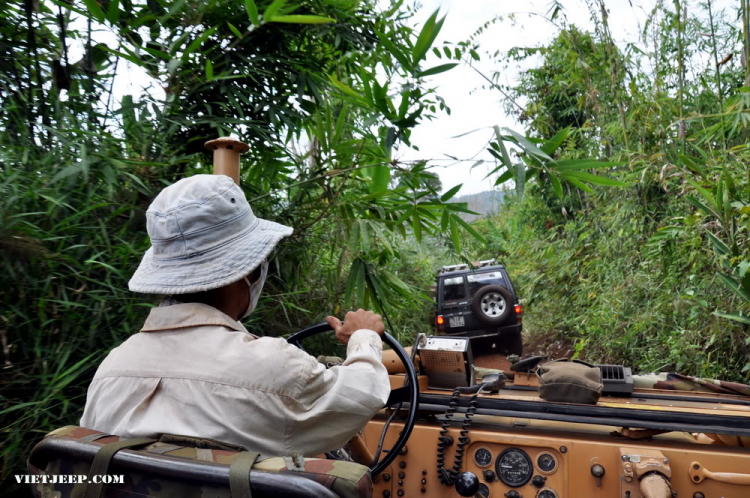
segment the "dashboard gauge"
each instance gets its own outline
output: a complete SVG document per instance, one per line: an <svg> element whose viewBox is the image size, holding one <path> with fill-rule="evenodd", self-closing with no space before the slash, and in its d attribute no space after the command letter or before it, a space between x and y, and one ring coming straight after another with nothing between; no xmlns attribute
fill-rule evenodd
<svg viewBox="0 0 750 498"><path fill-rule="evenodd" d="M487 467L492 463L492 454L488 449L484 448L478 448L474 454L474 460L477 465L482 468Z"/></svg>
<svg viewBox="0 0 750 498"><path fill-rule="evenodd" d="M508 486L513 487L519 487L524 485L531 479L533 472L533 464L527 453L520 449L516 448L506 448L498 457L496 461L496 472L501 481Z"/></svg>
<svg viewBox="0 0 750 498"><path fill-rule="evenodd" d="M490 498L490 490L486 483L480 483L479 488L475 496L475 498L477 497L482 498Z"/></svg>
<svg viewBox="0 0 750 498"><path fill-rule="evenodd" d="M549 474L554 473L557 467L557 461L554 455L548 452L544 452L539 454L536 461L538 469L545 474Z"/></svg>
<svg viewBox="0 0 750 498"><path fill-rule="evenodd" d="M536 497L537 498L558 498L557 494L554 490L547 488L544 489L540 490Z"/></svg>

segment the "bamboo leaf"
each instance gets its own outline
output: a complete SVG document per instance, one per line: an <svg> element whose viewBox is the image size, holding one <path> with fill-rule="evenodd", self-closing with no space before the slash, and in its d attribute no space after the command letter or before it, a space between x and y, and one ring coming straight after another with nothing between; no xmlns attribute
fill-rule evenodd
<svg viewBox="0 0 750 498"><path fill-rule="evenodd" d="M715 199L713 195L707 190L701 186L693 180L688 178L687 180L703 197L709 204L709 206L713 208L713 213L718 215L719 210Z"/></svg>
<svg viewBox="0 0 750 498"><path fill-rule="evenodd" d="M263 14L264 23L265 22L274 17L279 10L286 4L286 0L274 0L265 10Z"/></svg>
<svg viewBox="0 0 750 498"><path fill-rule="evenodd" d="M267 19L268 22L299 24L325 24L335 22L335 19L328 17L312 15L286 15L282 16L277 16Z"/></svg>
<svg viewBox="0 0 750 498"><path fill-rule="evenodd" d="M458 65L458 63L449 63L447 64L439 65L417 73L417 77L423 77L430 76L448 71L448 70L452 69Z"/></svg>
<svg viewBox="0 0 750 498"><path fill-rule="evenodd" d="M538 147L532 143L529 139L508 128L503 129L510 134L516 141L526 152L544 159L551 160L553 159L550 156Z"/></svg>
<svg viewBox="0 0 750 498"><path fill-rule="evenodd" d="M212 35L216 32L219 26L214 26L206 31L192 42L188 46L182 54L182 58L185 59L189 55L195 51Z"/></svg>
<svg viewBox="0 0 750 498"><path fill-rule="evenodd" d="M589 193L593 193L593 191L589 186L574 178L566 178L566 182L567 181L578 188L585 191Z"/></svg>
<svg viewBox="0 0 750 498"><path fill-rule="evenodd" d="M518 199L522 199L524 194L526 179L526 172L525 165L521 163L515 165L515 188Z"/></svg>
<svg viewBox="0 0 750 498"><path fill-rule="evenodd" d="M110 0L109 7L108 5L107 13L106 17L109 22L114 25L118 23L120 16L119 4L119 0Z"/></svg>
<svg viewBox="0 0 750 498"><path fill-rule="evenodd" d="M548 164L549 168L558 171L568 171L609 168L619 166L624 164L624 162L610 162L594 161L587 159L578 159L574 160L566 160L556 161Z"/></svg>
<svg viewBox="0 0 750 498"><path fill-rule="evenodd" d="M331 74L329 78L333 85L344 93L361 101L364 102L364 100L360 94L355 91L347 85L339 81L336 77Z"/></svg>
<svg viewBox="0 0 750 498"><path fill-rule="evenodd" d="M495 185L499 185L513 178L514 174L513 170L509 169L506 171L496 180Z"/></svg>
<svg viewBox="0 0 750 498"><path fill-rule="evenodd" d="M244 37L243 36L241 32L232 24L228 22L227 23L227 24L229 28L236 37L240 39Z"/></svg>
<svg viewBox="0 0 750 498"><path fill-rule="evenodd" d="M714 247L716 252L722 255L731 255L731 250L725 243L719 239L711 232L707 231L706 234L709 240Z"/></svg>
<svg viewBox="0 0 750 498"><path fill-rule="evenodd" d="M574 171L561 172L561 176L566 179L570 179L571 178L605 186L626 186L622 181L596 175L591 173Z"/></svg>
<svg viewBox="0 0 750 498"><path fill-rule="evenodd" d="M454 247L458 253L461 253L461 245L460 236L457 225L452 216L450 222L450 226L451 236Z"/></svg>
<svg viewBox="0 0 750 498"><path fill-rule="evenodd" d="M211 58L207 58L205 64L205 69L206 77L208 81L212 81L214 78L213 65L210 59Z"/></svg>
<svg viewBox="0 0 750 498"><path fill-rule="evenodd" d="M403 68L408 69L412 68L412 64L407 55L396 47L388 38L388 36L381 32L375 29L374 31L381 43L397 60L401 64Z"/></svg>
<svg viewBox="0 0 750 498"><path fill-rule="evenodd" d="M413 232L416 239L420 244L422 240L422 233L421 218L416 210L415 210L411 218Z"/></svg>
<svg viewBox="0 0 750 498"><path fill-rule="evenodd" d="M566 127L558 132L550 139L545 142L541 147L544 152L551 156L562 144L568 137L570 132L570 128Z"/></svg>
<svg viewBox="0 0 750 498"><path fill-rule="evenodd" d="M713 315L732 320L742 323L750 325L750 317L744 315L740 313L725 313L716 311L712 313Z"/></svg>
<svg viewBox="0 0 750 498"><path fill-rule="evenodd" d="M451 199L461 188L463 184L458 184L452 188L440 197L441 202L445 202Z"/></svg>
<svg viewBox="0 0 750 498"><path fill-rule="evenodd" d="M85 5L88 12L95 17L98 22L103 23L105 19L105 16L99 4L96 0L83 0L84 5Z"/></svg>
<svg viewBox="0 0 750 498"><path fill-rule="evenodd" d="M468 223L459 216L452 216L458 224L459 224L468 232L475 238L481 242L486 243L487 241L484 236L480 234Z"/></svg>
<svg viewBox="0 0 750 498"><path fill-rule="evenodd" d="M260 25L259 16L257 6L253 0L245 0L244 5L250 21L253 25L258 26ZM241 38L241 34L237 36Z"/></svg>
<svg viewBox="0 0 750 498"><path fill-rule="evenodd" d="M703 211L707 214L712 214L718 218L719 214L715 211L704 204L696 198L692 196L687 196L686 198L688 202L689 202L699 209Z"/></svg>
<svg viewBox="0 0 750 498"><path fill-rule="evenodd" d="M746 302L750 303L750 292L741 285L738 281L731 277L725 274L721 273L718 276L727 287L731 290L739 297Z"/></svg>
<svg viewBox="0 0 750 498"><path fill-rule="evenodd" d="M391 176L389 167L386 165L381 165L370 168L372 175L372 181L369 186L370 193L377 193L386 190L390 181Z"/></svg>
<svg viewBox="0 0 750 498"><path fill-rule="evenodd" d="M432 34L436 27L436 21L439 10L435 10L425 23L414 46L412 53L412 59L415 65L423 58L429 49L430 41L432 39Z"/></svg>
<svg viewBox="0 0 750 498"><path fill-rule="evenodd" d="M562 186L560 181L555 174L550 172L549 174L549 178L552 185L554 191L558 198L562 199L563 197L563 193Z"/></svg>

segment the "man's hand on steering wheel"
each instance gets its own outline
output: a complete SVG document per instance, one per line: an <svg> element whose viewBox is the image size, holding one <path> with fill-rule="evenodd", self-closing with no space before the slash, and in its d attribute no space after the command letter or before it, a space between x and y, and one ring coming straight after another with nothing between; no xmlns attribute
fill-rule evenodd
<svg viewBox="0 0 750 498"><path fill-rule="evenodd" d="M348 344L351 335L358 330L363 329L373 330L382 337L384 332L384 325L381 316L371 311L366 311L360 308L355 312L350 311L346 314L344 323L334 316L330 316L326 317L326 321L335 332L336 338L344 344Z"/></svg>

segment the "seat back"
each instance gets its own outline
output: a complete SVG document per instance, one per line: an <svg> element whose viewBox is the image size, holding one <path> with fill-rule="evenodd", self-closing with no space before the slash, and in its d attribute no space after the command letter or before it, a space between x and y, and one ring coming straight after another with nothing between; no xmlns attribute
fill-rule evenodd
<svg viewBox="0 0 750 498"><path fill-rule="evenodd" d="M140 498L203 497L232 498L230 491L230 467L241 452L230 449L201 448L166 442L155 441L135 449L123 449L116 453L105 473L109 476L123 476L124 482L103 483L101 496L109 498ZM253 498L284 496L299 498L325 497L330 498L372 498L372 483L368 468L356 463L312 458L304 460L304 470L292 470L287 467L287 458L276 457L256 461L248 475ZM106 445L124 440L119 437L80 427L68 426L53 431L33 449L28 461L29 475L48 476L32 486L35 497L54 496L62 498L82 498L87 484L66 482L52 476L88 476L95 456Z"/></svg>

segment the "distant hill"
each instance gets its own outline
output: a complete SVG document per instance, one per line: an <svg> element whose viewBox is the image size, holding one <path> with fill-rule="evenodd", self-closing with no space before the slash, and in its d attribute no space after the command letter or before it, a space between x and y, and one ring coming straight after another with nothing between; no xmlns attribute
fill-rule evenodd
<svg viewBox="0 0 750 498"><path fill-rule="evenodd" d="M450 202L464 202L468 204L468 209L480 214L480 216L463 213L460 214L461 218L468 222L472 222L478 219L493 215L498 213L504 197L505 193L500 191L486 191L467 195L452 198Z"/></svg>

